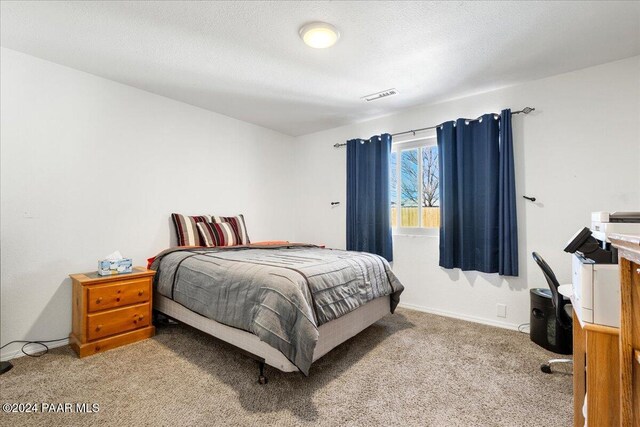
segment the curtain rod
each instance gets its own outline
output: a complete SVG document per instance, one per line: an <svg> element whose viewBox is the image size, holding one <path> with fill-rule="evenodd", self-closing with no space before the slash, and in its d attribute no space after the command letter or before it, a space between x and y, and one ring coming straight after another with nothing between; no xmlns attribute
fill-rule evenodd
<svg viewBox="0 0 640 427"><path fill-rule="evenodd" d="M391 135L393 137L408 134L413 134L415 137L415 133L418 132L434 129L442 125L442 123L437 125L411 130L395 133ZM523 113L525 115L535 111L535 107L525 107L524 109L512 112L512 114L519 114ZM348 145L346 143L336 143L333 147L337 148ZM478 120L482 118L482 116L475 119L465 119L469 121L474 121ZM498 115L497 113L493 113L494 115Z"/></svg>

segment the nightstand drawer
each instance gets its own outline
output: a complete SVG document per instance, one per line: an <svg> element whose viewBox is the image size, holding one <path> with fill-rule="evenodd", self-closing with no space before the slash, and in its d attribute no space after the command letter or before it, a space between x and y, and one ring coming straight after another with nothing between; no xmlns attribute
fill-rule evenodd
<svg viewBox="0 0 640 427"><path fill-rule="evenodd" d="M150 324L150 305L148 303L112 310L106 312L88 315L87 318L87 335L89 340L93 340L111 335L118 334L128 331L147 326Z"/></svg>
<svg viewBox="0 0 640 427"><path fill-rule="evenodd" d="M92 312L134 304L149 301L151 288L150 285L150 280L145 278L118 282L114 284L88 288L88 311Z"/></svg>

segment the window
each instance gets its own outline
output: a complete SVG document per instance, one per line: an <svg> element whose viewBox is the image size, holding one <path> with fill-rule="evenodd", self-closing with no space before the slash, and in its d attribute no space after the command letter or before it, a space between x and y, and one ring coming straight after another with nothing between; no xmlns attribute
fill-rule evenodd
<svg viewBox="0 0 640 427"><path fill-rule="evenodd" d="M390 158L390 191L391 213L391 225L397 234L434 234L440 225L439 194L439 177L438 154L435 135L429 137L394 144Z"/></svg>

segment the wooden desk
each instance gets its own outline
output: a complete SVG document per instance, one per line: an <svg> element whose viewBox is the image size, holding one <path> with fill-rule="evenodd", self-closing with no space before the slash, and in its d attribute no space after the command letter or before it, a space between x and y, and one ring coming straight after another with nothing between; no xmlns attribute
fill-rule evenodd
<svg viewBox="0 0 640 427"><path fill-rule="evenodd" d="M620 404L619 413L621 426L627 426L640 427L640 235L611 235L610 239L619 252L620 275L621 281L621 318L619 348L620 386Z"/></svg>
<svg viewBox="0 0 640 427"><path fill-rule="evenodd" d="M586 417L588 426L607 426L640 427L640 236L620 235L613 234L608 237L619 252L621 303L620 329L586 323L581 324L574 311L573 327L574 373L574 426L584 426L585 420L582 410L586 391L587 407Z"/></svg>
<svg viewBox="0 0 640 427"><path fill-rule="evenodd" d="M611 327L587 323L581 324L574 311L573 322L573 351L574 419L574 426L584 426L583 406L586 392L587 404L587 418L589 426L617 426L619 422L620 393L619 389L620 379L618 342L619 338L619 329Z"/></svg>

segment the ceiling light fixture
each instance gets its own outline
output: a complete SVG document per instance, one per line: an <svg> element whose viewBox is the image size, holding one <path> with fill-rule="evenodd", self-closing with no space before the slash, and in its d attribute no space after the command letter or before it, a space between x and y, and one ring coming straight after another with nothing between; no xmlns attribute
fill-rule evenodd
<svg viewBox="0 0 640 427"><path fill-rule="evenodd" d="M326 48L334 45L340 37L339 31L331 24L320 22L313 22L300 27L299 34L305 44L313 48Z"/></svg>

